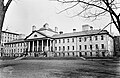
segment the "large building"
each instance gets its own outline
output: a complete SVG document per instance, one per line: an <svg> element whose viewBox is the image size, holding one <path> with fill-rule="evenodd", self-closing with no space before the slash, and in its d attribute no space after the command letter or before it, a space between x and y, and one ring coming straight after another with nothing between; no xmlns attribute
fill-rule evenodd
<svg viewBox="0 0 120 78"><path fill-rule="evenodd" d="M2 33L1 40L1 46L4 47L4 43L8 43L13 41L16 40L23 38L24 34L20 34L8 31L2 31L1 35ZM2 52L4 50L0 51ZM1 56L1 52L0 55Z"/></svg>
<svg viewBox="0 0 120 78"><path fill-rule="evenodd" d="M82 27L82 31L77 32L76 29L73 29L73 32L69 33L65 33L61 32L59 33L55 30L53 30L48 27L49 25L46 23L43 27L37 30L35 28L37 27L33 26L32 31L26 38L22 40L18 40L6 43L5 42L5 47L4 51L5 55L10 56L14 56L19 55L19 56L23 53L28 53L28 56L35 57L39 57L42 55L40 54L46 53L48 57L52 56L65 57L78 57L82 56L93 57L102 57L113 56L114 52L114 49L113 38L109 33L107 30L94 30L93 27L92 27L88 25L83 25ZM17 48L14 47L18 46L17 47Z"/></svg>
<svg viewBox="0 0 120 78"><path fill-rule="evenodd" d="M1 40L2 44L13 41L13 40L17 40L20 36L20 34L7 31L2 31L2 38L1 36L2 39Z"/></svg>
<svg viewBox="0 0 120 78"><path fill-rule="evenodd" d="M83 27L83 31L77 32L75 32L75 29L72 33L68 33L58 34L54 35L53 37L55 41L54 45L55 49L55 51L57 54L57 56L87 56L94 57L98 56L103 57L108 56L112 56L114 51L113 44L113 37L105 30L93 30L93 28L92 27L88 25L84 25Z"/></svg>

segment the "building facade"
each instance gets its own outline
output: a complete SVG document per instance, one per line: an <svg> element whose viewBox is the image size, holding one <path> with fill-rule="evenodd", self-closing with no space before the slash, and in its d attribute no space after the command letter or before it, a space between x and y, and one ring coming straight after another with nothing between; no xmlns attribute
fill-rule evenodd
<svg viewBox="0 0 120 78"><path fill-rule="evenodd" d="M114 51L113 41L113 37L111 35L110 36L106 30L104 30L100 32L100 30L88 30L90 31L77 32L57 35L55 37L54 35L55 41L54 45L55 44L54 48L55 46L55 51L57 54L57 56L82 56L93 57L100 56L98 57L112 56ZM99 32L101 33L98 33Z"/></svg>
<svg viewBox="0 0 120 78"><path fill-rule="evenodd" d="M5 48L5 53L9 53L7 55L15 56L18 55L20 56L22 53L26 53L29 55L27 56L35 57L39 57L43 54L46 54L48 58L49 57L51 56L64 57L79 57L83 56L90 57L109 57L113 56L114 52L114 44L113 38L109 33L107 30L93 30L93 27L92 27L88 25L83 25L82 31L77 32L76 33L75 28L72 33L64 33L62 32L58 33L58 32L53 30L48 27L49 25L46 23L43 27L38 30L34 29L37 27L33 26L32 31L24 40L17 40L12 42L6 43L5 44L6 50ZM20 44L21 44L21 47L17 45ZM14 47L18 46L17 47L17 48Z"/></svg>
<svg viewBox="0 0 120 78"><path fill-rule="evenodd" d="M4 43L4 53L2 53L2 56L6 56L13 57L20 56L25 52L27 47L25 41L24 43L24 39L19 39L17 40L13 40L12 42Z"/></svg>
<svg viewBox="0 0 120 78"><path fill-rule="evenodd" d="M2 39L1 40L2 44L13 41L14 40L15 40L19 39L20 35L21 34L10 32L6 31L2 31Z"/></svg>
<svg viewBox="0 0 120 78"><path fill-rule="evenodd" d="M12 41L17 40L23 37L24 35L24 34L12 33L14 32L6 31L2 31L1 35L2 34L1 40L1 44L2 48L1 48L0 57L2 53L1 52L3 52L4 44L4 43L8 43Z"/></svg>

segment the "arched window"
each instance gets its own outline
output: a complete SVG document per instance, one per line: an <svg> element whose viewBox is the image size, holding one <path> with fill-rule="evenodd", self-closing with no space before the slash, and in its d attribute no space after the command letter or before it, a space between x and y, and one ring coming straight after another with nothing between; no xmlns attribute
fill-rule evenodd
<svg viewBox="0 0 120 78"><path fill-rule="evenodd" d="M35 37L37 37L36 33L34 36Z"/></svg>

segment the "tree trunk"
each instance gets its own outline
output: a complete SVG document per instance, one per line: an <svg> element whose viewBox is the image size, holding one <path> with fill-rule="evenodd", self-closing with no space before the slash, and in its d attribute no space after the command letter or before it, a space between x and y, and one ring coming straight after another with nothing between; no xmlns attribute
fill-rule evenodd
<svg viewBox="0 0 120 78"><path fill-rule="evenodd" d="M120 32L120 21L119 16L117 18L118 28L119 34Z"/></svg>
<svg viewBox="0 0 120 78"><path fill-rule="evenodd" d="M4 4L3 0L0 0L0 43L1 45L2 35L2 29L4 20L5 14L4 8Z"/></svg>

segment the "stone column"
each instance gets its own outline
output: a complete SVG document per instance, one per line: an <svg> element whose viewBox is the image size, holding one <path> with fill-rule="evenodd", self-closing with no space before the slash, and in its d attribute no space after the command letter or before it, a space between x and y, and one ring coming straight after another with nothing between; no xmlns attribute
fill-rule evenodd
<svg viewBox="0 0 120 78"><path fill-rule="evenodd" d="M37 50L38 52L39 43L38 39L37 42Z"/></svg>
<svg viewBox="0 0 120 78"><path fill-rule="evenodd" d="M51 43L52 43L50 39L50 52L51 50Z"/></svg>
<svg viewBox="0 0 120 78"><path fill-rule="evenodd" d="M33 42L32 50L34 53L34 40Z"/></svg>
<svg viewBox="0 0 120 78"><path fill-rule="evenodd" d="M54 52L55 50L55 40L52 41L52 47L54 48L52 48Z"/></svg>
<svg viewBox="0 0 120 78"><path fill-rule="evenodd" d="M48 50L48 38L47 40L47 52Z"/></svg>
<svg viewBox="0 0 120 78"><path fill-rule="evenodd" d="M43 39L42 41L42 52L43 50Z"/></svg>
<svg viewBox="0 0 120 78"><path fill-rule="evenodd" d="M30 50L30 42L28 42L28 53Z"/></svg>

